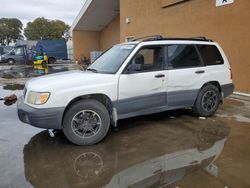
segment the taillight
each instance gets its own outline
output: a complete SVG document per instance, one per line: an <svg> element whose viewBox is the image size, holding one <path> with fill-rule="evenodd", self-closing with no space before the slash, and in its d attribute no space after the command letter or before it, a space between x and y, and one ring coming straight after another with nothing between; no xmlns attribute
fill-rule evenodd
<svg viewBox="0 0 250 188"><path fill-rule="evenodd" d="M231 68L230 69L230 79L233 80L233 74Z"/></svg>

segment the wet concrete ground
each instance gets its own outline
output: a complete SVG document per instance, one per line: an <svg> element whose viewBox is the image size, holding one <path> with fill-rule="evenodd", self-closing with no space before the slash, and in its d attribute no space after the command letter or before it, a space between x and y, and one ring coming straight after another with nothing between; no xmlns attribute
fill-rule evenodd
<svg viewBox="0 0 250 188"><path fill-rule="evenodd" d="M201 119L194 117L190 111L186 110L171 111L158 114L134 118L120 121L116 129L112 128L106 139L97 145L85 147L75 146L68 142L61 132L55 133L54 137L44 130L35 128L20 122L17 117L16 110L16 105L6 106L1 102L0 107L0 188L25 187L92 187L96 188L101 187L115 188L124 187L183 187L188 188L209 187L235 187L239 188L250 187L250 137L250 102L228 99L220 108L215 116L207 119ZM22 85L0 83L0 96L6 96L14 93L21 96ZM7 78L17 84L14 79ZM209 166L208 170L204 169Z"/></svg>

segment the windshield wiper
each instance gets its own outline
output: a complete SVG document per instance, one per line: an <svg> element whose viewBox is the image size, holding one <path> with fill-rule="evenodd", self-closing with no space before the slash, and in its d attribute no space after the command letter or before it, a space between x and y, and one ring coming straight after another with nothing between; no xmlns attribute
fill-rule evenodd
<svg viewBox="0 0 250 188"><path fill-rule="evenodd" d="M92 72L97 73L99 72L95 69L91 68L87 68L87 71L91 71Z"/></svg>

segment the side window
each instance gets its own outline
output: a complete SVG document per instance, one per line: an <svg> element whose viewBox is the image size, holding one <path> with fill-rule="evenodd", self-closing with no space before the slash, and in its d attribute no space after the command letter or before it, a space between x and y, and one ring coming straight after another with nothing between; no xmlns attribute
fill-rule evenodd
<svg viewBox="0 0 250 188"><path fill-rule="evenodd" d="M207 65L217 65L224 64L224 61L220 52L216 46L212 45L197 45L199 51L206 66Z"/></svg>
<svg viewBox="0 0 250 188"><path fill-rule="evenodd" d="M192 45L179 44L177 45L169 45L168 48L168 68L171 69L186 68L190 68L195 67L202 66L199 56L195 47Z"/></svg>
<svg viewBox="0 0 250 188"><path fill-rule="evenodd" d="M146 47L142 48L132 60L131 64L135 64L141 67L140 68L140 69L135 72L148 72L153 71L164 70L165 68L165 63L164 59L163 50L165 48L161 47L157 46L158 47Z"/></svg>
<svg viewBox="0 0 250 188"><path fill-rule="evenodd" d="M15 55L23 55L23 48L16 48L14 51Z"/></svg>

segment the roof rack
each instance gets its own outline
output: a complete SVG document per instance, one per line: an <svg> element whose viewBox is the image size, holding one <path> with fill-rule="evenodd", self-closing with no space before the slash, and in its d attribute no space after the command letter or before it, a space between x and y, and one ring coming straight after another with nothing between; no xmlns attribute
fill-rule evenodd
<svg viewBox="0 0 250 188"><path fill-rule="evenodd" d="M165 38L160 35L154 35L150 36L147 36L139 38L134 39L133 41L144 41L142 42L149 41L165 40L187 40L198 41L202 41L213 42L213 40L209 39L207 39L207 38L203 36L191 37L184 38L176 37L167 37Z"/></svg>
<svg viewBox="0 0 250 188"><path fill-rule="evenodd" d="M168 38L164 38L161 40L187 40L198 41L202 41L213 42L213 40L209 39L205 38L207 37L201 36L197 36L199 37L192 37L182 38L178 37Z"/></svg>
<svg viewBox="0 0 250 188"><path fill-rule="evenodd" d="M133 39L132 41L141 41L139 40L144 41L152 41L157 40L161 40L164 38L160 35L150 35L152 36L147 36Z"/></svg>

